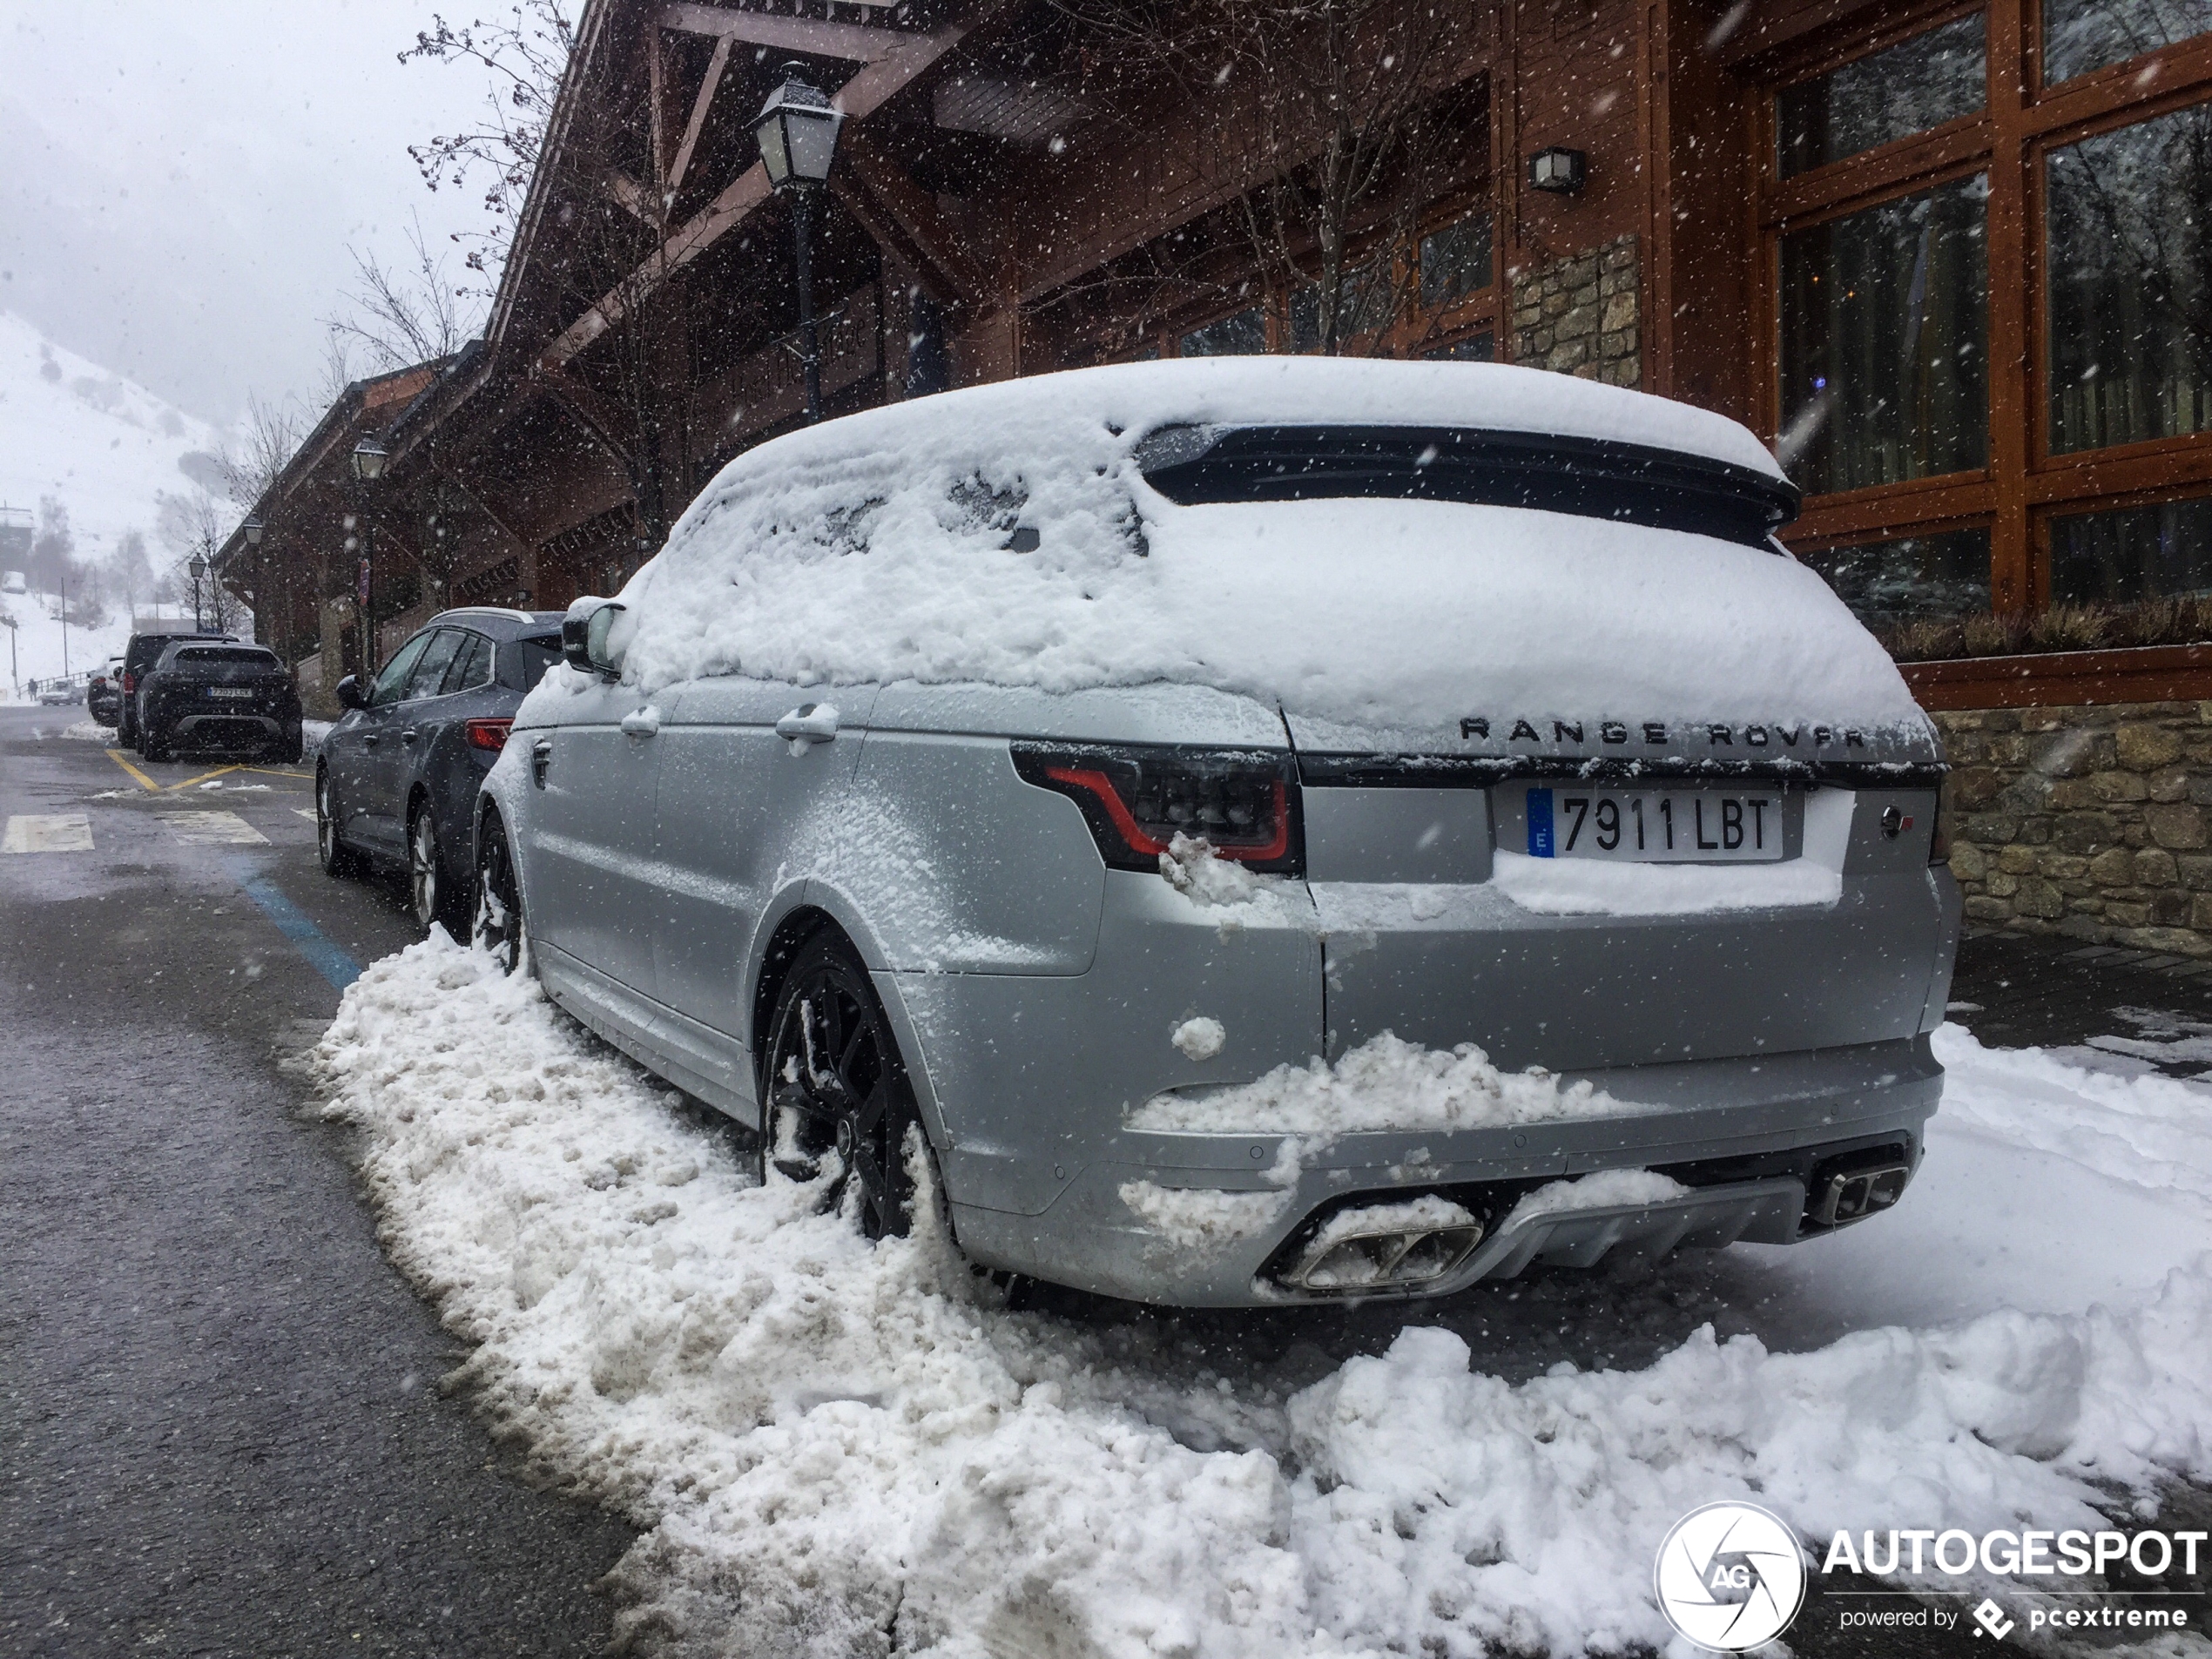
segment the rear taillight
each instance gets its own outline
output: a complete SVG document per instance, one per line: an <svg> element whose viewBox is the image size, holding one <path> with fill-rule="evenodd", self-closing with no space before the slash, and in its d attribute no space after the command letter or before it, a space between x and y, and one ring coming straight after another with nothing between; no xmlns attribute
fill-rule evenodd
<svg viewBox="0 0 2212 1659"><path fill-rule="evenodd" d="M126 671L123 677L122 690L127 694L135 692L137 686L137 674Z"/></svg>
<svg viewBox="0 0 2212 1659"><path fill-rule="evenodd" d="M1107 865L1115 868L1155 871L1177 833L1210 843L1217 856L1260 871L1296 873L1302 864L1296 789L1287 757L1261 752L1024 745L1014 749L1015 767L1026 782L1073 799L1081 810Z"/></svg>
<svg viewBox="0 0 2212 1659"><path fill-rule="evenodd" d="M503 748L512 725L511 718L474 718L464 722L465 738L470 746L496 753Z"/></svg>

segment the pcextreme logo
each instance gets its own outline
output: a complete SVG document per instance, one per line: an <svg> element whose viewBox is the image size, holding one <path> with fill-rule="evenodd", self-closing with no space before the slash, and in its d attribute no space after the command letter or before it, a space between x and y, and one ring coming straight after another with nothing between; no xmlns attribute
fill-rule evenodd
<svg viewBox="0 0 2212 1659"><path fill-rule="evenodd" d="M1805 1563L1797 1536L1782 1520L1763 1508L1740 1502L1719 1501L1694 1509L1670 1530L1659 1548L1655 1580L1657 1600L1665 1616L1678 1633L1699 1647L1719 1652L1742 1652L1771 1641L1787 1629L1801 1608L1806 1591Z"/></svg>

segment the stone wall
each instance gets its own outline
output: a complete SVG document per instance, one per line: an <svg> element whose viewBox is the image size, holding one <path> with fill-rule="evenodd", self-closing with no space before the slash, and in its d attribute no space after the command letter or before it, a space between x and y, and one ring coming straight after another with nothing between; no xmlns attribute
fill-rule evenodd
<svg viewBox="0 0 2212 1659"><path fill-rule="evenodd" d="M1630 233L1594 252L1514 273L1511 285L1515 362L1633 388L1640 383L1639 265L1637 237Z"/></svg>
<svg viewBox="0 0 2212 1659"><path fill-rule="evenodd" d="M1952 843L1951 867L1961 883L1968 922L2212 958L2212 701L1936 713L1953 769L1946 786L1946 812Z"/></svg>

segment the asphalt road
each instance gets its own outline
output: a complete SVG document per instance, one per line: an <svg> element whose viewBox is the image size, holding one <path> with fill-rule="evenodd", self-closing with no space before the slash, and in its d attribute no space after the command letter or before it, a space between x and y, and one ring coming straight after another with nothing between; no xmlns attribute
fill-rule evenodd
<svg viewBox="0 0 2212 1659"><path fill-rule="evenodd" d="M33 1659L133 1654L223 1656L590 1654L605 1647L610 1609L588 1589L631 1541L629 1529L605 1514L529 1489L509 1474L465 1403L436 1386L462 1355L383 1259L350 1172L344 1131L316 1121L310 1089L284 1062L314 1042L336 1008L339 978L416 936L392 886L328 881L315 863L308 774L185 763L126 768L98 742L64 735L83 709L0 711L0 1654Z"/></svg>

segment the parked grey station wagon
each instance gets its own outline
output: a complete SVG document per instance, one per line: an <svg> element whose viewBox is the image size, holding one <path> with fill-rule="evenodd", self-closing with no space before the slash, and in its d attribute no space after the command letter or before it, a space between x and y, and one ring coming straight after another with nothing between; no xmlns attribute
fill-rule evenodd
<svg viewBox="0 0 2212 1659"><path fill-rule="evenodd" d="M1153 1303L1225 1305L1444 1293L1540 1262L1592 1264L1613 1250L1811 1241L1899 1200L1943 1083L1929 1041L1945 1010L1959 910L1937 831L1941 750L1881 649L1775 537L1797 497L1760 444L1732 421L1634 393L1509 368L1266 359L1077 370L893 406L780 438L732 462L620 597L572 608L560 665L524 703L478 806L479 938L536 973L552 1000L664 1079L762 1130L763 1178L819 1180L873 1234L905 1231L926 1173L960 1248L978 1264Z"/></svg>

